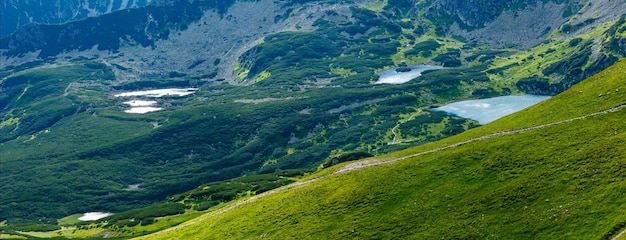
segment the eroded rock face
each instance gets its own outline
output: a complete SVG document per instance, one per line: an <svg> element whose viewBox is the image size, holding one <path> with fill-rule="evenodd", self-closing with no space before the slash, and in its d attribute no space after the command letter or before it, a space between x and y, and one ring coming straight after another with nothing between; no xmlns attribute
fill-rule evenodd
<svg viewBox="0 0 626 240"><path fill-rule="evenodd" d="M527 0L511 0L495 1L473 0L443 0L435 4L434 14L447 14L458 18L466 26L478 28L484 27L489 23L495 20L505 11L510 10L516 11L539 6L541 3L547 1ZM549 2L579 2L577 1L555 0Z"/></svg>
<svg viewBox="0 0 626 240"><path fill-rule="evenodd" d="M497 15L492 15L496 8L494 8L482 18L478 17L474 18L472 17L465 21L461 20L461 24L456 22L449 28L449 34L454 35L460 35L471 41L489 45L495 47L505 47L528 48L532 47L542 42L553 30L558 29L560 25L567 21L568 18L563 17L563 13L568 6L564 4L559 4L551 2L541 3L529 3L524 9L512 9L504 10ZM474 24L472 30L466 27L470 24Z"/></svg>
<svg viewBox="0 0 626 240"><path fill-rule="evenodd" d="M445 31L450 36L462 36L472 42L489 45L493 47L506 47L529 48L538 44L547 38L550 32L558 29L562 24L569 24L577 26L577 31L584 31L595 26L599 23L616 20L626 12L626 2L622 1L601 0L595 1L567 0L512 0L494 1L472 0L440 0L428 5L427 15L436 23L444 25ZM568 31L562 34L576 34Z"/></svg>
<svg viewBox="0 0 626 240"><path fill-rule="evenodd" d="M432 12L435 14L445 14L458 17L461 22L470 27L484 27L485 24L494 20L502 10L501 6L503 1L499 1L463 0L446 0L441 2L439 6L436 6L436 12Z"/></svg>

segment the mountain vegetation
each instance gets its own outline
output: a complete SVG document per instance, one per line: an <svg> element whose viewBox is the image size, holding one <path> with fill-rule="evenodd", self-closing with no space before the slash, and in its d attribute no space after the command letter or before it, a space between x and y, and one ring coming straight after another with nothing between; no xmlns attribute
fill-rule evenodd
<svg viewBox="0 0 626 240"><path fill-rule="evenodd" d="M623 61L548 101L495 122L441 141L362 161L335 166L303 179L298 186L284 188L205 215L183 226L149 236L143 239L193 238L200 236L207 238L234 238L241 239L262 237L270 239L297 238L505 238L543 239L566 238L609 238L621 231L625 221L623 209L624 175L626 134L625 113L626 100L624 74L626 70L626 61ZM354 167L377 161L374 166L360 169Z"/></svg>
<svg viewBox="0 0 626 240"><path fill-rule="evenodd" d="M626 7L626 3L613 1L437 1L390 0L386 1L166 1L154 0L149 6L128 9L65 24L31 24L0 40L2 67L0 74L0 231L15 236L42 237L136 237L173 227L189 220L210 225L214 232L192 226L164 234L201 235L230 238L332 236L363 238L411 237L424 238L550 238L556 236L610 236L626 224L615 210L621 203L617 195L597 194L609 188L619 192L619 170L609 171L611 164L618 164L624 135L620 123L621 110L566 121L621 106L623 102L623 59L626 55ZM484 127L473 121L430 109L454 101L514 94L558 95L555 99ZM444 67L426 72L404 84L377 84L381 70L407 71L419 63ZM189 96L119 97L120 93L165 88L189 88L196 92ZM128 100L152 101L165 110L141 114L126 113ZM366 163L390 161L395 163L336 175L348 161L370 158ZM81 213L98 211L116 214L96 221L78 221ZM515 21L520 22L518 30L532 33L519 38L501 35ZM525 22L541 16L557 16L529 27ZM606 220L592 228L584 224L590 217ZM513 134L506 132L567 121ZM259 223L255 226L235 217L239 214ZM436 148L433 153L410 157Z"/></svg>

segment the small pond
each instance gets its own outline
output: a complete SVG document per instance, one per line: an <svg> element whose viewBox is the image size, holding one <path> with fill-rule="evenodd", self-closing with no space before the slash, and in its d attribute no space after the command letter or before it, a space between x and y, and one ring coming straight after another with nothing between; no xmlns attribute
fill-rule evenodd
<svg viewBox="0 0 626 240"><path fill-rule="evenodd" d="M77 219L80 221L92 221L97 220L113 215L112 213L98 212L88 212L90 213L86 213L82 216Z"/></svg>
<svg viewBox="0 0 626 240"><path fill-rule="evenodd" d="M394 68L378 73L379 79L374 84L400 84L408 82L413 79L421 76L421 73L427 70L443 69L443 67L430 65L413 65L411 66L398 68Z"/></svg>
<svg viewBox="0 0 626 240"><path fill-rule="evenodd" d="M160 89L140 91L126 92L114 95L116 97L126 97L141 96L158 98L166 96L185 96L193 94L199 89L196 88L170 88L166 89Z"/></svg>
<svg viewBox="0 0 626 240"><path fill-rule="evenodd" d="M143 114L145 113L163 110L165 108L155 107L153 106L157 104L157 101L132 100L130 101L123 102L123 104L129 105L132 107L129 109L124 110L124 112L129 113Z"/></svg>
<svg viewBox="0 0 626 240"><path fill-rule="evenodd" d="M441 111L461 117L475 120L484 125L505 116L516 112L548 99L552 96L524 95L521 96L504 96L485 99L461 101L453 103L434 109L436 111Z"/></svg>
<svg viewBox="0 0 626 240"><path fill-rule="evenodd" d="M168 89L160 89L140 91L127 92L116 94L115 93L114 97L139 97L150 98L173 97L178 97L187 96L195 93L199 88L170 88ZM123 111L127 113L141 114L163 110L165 108L155 106L157 105L157 101L147 100L142 100L135 99L128 101L122 103L128 105L132 107Z"/></svg>

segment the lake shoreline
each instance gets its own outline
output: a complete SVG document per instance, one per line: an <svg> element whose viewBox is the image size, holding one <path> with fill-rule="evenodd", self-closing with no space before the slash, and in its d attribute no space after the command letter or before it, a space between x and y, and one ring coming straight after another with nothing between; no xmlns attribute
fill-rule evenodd
<svg viewBox="0 0 626 240"><path fill-rule="evenodd" d="M444 69L444 67L431 65L413 65L409 66L403 67L398 67L383 71L378 73L379 79L373 84L402 84L410 81L422 75L423 71Z"/></svg>
<svg viewBox="0 0 626 240"><path fill-rule="evenodd" d="M503 117L519 111L551 98L551 96L533 95L510 95L491 98L469 100L450 103L440 107L429 109L433 111L441 111L453 115L478 121L482 125L489 123Z"/></svg>

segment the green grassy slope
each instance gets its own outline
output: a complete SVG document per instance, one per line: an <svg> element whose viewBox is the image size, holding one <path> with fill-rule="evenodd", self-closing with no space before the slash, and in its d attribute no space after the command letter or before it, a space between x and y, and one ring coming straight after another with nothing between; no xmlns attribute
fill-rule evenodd
<svg viewBox="0 0 626 240"><path fill-rule="evenodd" d="M210 213L181 227L146 237L148 239L228 239L268 238L272 239L403 238L431 239L437 238L568 239L591 239L611 236L626 220L625 199L626 187L626 113L623 109L578 119L577 118L626 104L626 60L621 62L550 100L490 124L442 141L417 147L381 157L385 159L410 155L493 133L513 129L519 129L571 119L575 120L527 131L480 140L387 165L339 174L332 173L346 165L335 166L313 176L314 182L270 194L222 212Z"/></svg>

